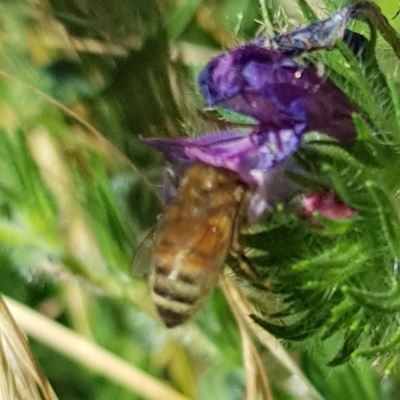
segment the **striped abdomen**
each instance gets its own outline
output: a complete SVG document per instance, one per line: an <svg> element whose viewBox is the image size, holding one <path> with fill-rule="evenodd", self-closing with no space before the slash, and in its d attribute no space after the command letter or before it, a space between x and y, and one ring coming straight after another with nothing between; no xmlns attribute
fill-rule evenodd
<svg viewBox="0 0 400 400"><path fill-rule="evenodd" d="M192 220L192 230L187 226L185 230L182 222L177 232L174 227L167 227L166 226L156 248L154 269L152 279L152 297L158 313L167 327L173 327L183 323L195 314L203 303L207 296L217 283L221 268L226 258L230 243L230 230L226 233L221 231L216 227L202 227Z"/></svg>

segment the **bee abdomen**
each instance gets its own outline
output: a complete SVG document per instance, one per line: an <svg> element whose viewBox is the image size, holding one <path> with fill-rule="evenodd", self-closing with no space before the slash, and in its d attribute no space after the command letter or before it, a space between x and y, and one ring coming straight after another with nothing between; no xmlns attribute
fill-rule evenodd
<svg viewBox="0 0 400 400"><path fill-rule="evenodd" d="M166 326L170 328L174 327L183 323L193 316L203 302L204 296L204 291L201 284L195 276L179 273L175 270L167 271L160 265L157 265L153 279L152 290L153 302L160 317Z"/></svg>

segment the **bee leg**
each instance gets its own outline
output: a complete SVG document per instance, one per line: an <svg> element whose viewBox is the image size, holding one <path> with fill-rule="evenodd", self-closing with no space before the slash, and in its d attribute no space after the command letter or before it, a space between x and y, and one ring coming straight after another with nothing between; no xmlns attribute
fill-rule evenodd
<svg viewBox="0 0 400 400"><path fill-rule="evenodd" d="M269 291L273 291L273 284L267 280L261 278L252 266L250 261L246 256L243 249L237 242L236 244L232 246L231 253L235 258L241 271L246 278L256 286L260 288L266 289Z"/></svg>
<svg viewBox="0 0 400 400"><path fill-rule="evenodd" d="M255 270L246 256L243 249L240 245L239 243L235 243L232 245L231 252L233 256L234 256L238 263L240 269L243 274L249 279L255 282L259 282L260 280Z"/></svg>
<svg viewBox="0 0 400 400"><path fill-rule="evenodd" d="M241 246L239 238L240 230L238 227L239 223L237 218L236 225L233 230L233 233L230 251L233 257L237 260L239 268L245 277L251 282L258 286L264 287L268 290L273 290L273 285L267 280L262 279L258 274L245 254L243 247Z"/></svg>
<svg viewBox="0 0 400 400"><path fill-rule="evenodd" d="M258 285L264 284L249 260L246 256L243 248L240 243L239 237L240 231L237 225L233 230L233 233L230 253L236 258L239 267L241 271L248 280ZM238 220L236 220L236 224L239 224Z"/></svg>
<svg viewBox="0 0 400 400"><path fill-rule="evenodd" d="M241 228L243 225L243 221L245 224L247 223L246 218L240 218L240 216L246 215L246 209L249 199L250 192L245 192L241 191L241 205L236 216L234 220L234 225L232 230L232 234L230 252L232 256L236 258L239 267L243 275L251 282L258 286L264 286L269 289L271 286L268 282L264 282L259 276L249 260L246 256L243 248L240 243L239 237Z"/></svg>

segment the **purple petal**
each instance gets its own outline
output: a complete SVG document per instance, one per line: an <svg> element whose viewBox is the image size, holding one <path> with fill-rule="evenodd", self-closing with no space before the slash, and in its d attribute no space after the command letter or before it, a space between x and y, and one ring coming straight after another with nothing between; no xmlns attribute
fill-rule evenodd
<svg viewBox="0 0 400 400"><path fill-rule="evenodd" d="M199 76L199 84L209 104L221 106L254 118L261 124L274 125L278 127L293 122L303 122L307 124L307 131L315 130L332 136L345 143L352 143L356 137L356 131L350 115L356 110L340 89L328 79L320 75L314 66L303 66L296 63L289 57L281 53L268 50L252 44L225 53L214 58L206 67Z"/></svg>
<svg viewBox="0 0 400 400"><path fill-rule="evenodd" d="M278 124L281 118L287 119L286 113L275 106L268 97L260 95L247 79L245 71L249 64L257 62L264 66L264 68L272 74L280 67L283 62L288 62L294 66L296 65L286 57L278 53L268 51L260 47L253 45L248 45L223 54L213 59L202 72L199 77L199 84L208 102L211 106L216 105L220 105L227 108L242 114L250 116L261 122L266 122L270 123L273 117ZM279 114L283 115L279 119Z"/></svg>
<svg viewBox="0 0 400 400"><path fill-rule="evenodd" d="M299 190L299 185L289 178L285 172L289 170L295 173L301 173L299 168L290 158L281 164L270 170L264 171L259 182L255 187L247 208L247 219L250 224L256 222L267 211L271 211L280 203L293 197Z"/></svg>
<svg viewBox="0 0 400 400"><path fill-rule="evenodd" d="M276 166L294 153L299 146L306 124L298 124L277 130L255 130L251 133L226 131L222 132L212 133L196 138L168 139L148 138L142 140L163 153L168 160L177 162L199 161L217 167L225 168L238 173L245 182L262 184L264 172Z"/></svg>

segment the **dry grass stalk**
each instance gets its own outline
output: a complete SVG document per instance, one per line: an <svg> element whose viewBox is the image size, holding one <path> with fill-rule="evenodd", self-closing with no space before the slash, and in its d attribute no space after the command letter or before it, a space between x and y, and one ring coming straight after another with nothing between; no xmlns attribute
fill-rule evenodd
<svg viewBox="0 0 400 400"><path fill-rule="evenodd" d="M236 284L229 276L230 272L227 268L225 275L221 280L221 286L225 294L234 313L238 313L248 329L258 340L261 344L265 346L278 361L292 374L300 378L308 389L309 397L316 400L322 400L322 397L303 373L295 362L280 342L272 335L266 331L253 320L250 316L255 313L255 311L249 302L241 292Z"/></svg>
<svg viewBox="0 0 400 400"><path fill-rule="evenodd" d="M57 396L36 362L30 350L25 337L13 318L1 296L0 297L0 358L1 362L0 385L0 400L57 400Z"/></svg>
<svg viewBox="0 0 400 400"><path fill-rule="evenodd" d="M150 400L190 400L169 386L161 382L94 343L31 309L9 298L5 298L8 307L13 314L16 320L27 334L48 346L96 372L117 383L136 394ZM34 400L38 397L8 397L0 400Z"/></svg>

